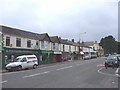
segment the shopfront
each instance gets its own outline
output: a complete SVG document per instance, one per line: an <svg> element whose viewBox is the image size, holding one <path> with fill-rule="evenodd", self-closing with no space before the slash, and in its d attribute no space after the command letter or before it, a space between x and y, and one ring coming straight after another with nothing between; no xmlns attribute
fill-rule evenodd
<svg viewBox="0 0 120 90"><path fill-rule="evenodd" d="M40 64L45 64L52 63L53 57L54 52L53 51L45 50L41 50L40 55Z"/></svg>
<svg viewBox="0 0 120 90"><path fill-rule="evenodd" d="M40 63L39 59L40 61L40 58L39 52L41 52L39 50L27 49L23 49L9 48L4 48L2 55L2 67L5 68L5 65L9 63L14 61L14 58L18 57L16 56L25 55L29 55L33 54L37 56L38 60L38 63Z"/></svg>
<svg viewBox="0 0 120 90"><path fill-rule="evenodd" d="M54 64L56 62L61 62L62 60L62 52L58 52L60 51L56 52L58 51L54 51L53 60Z"/></svg>

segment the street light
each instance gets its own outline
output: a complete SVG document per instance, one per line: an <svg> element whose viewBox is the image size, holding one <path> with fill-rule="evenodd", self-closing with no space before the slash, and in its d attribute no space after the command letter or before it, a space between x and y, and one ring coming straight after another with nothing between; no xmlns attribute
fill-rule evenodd
<svg viewBox="0 0 120 90"><path fill-rule="evenodd" d="M79 55L81 51L80 42L80 35L85 34L87 33L85 32L81 33L79 33ZM83 58L83 52L82 54L82 60ZM80 60L80 57L79 58Z"/></svg>
<svg viewBox="0 0 120 90"><path fill-rule="evenodd" d="M80 36L87 33L85 32L81 33L79 33L79 44L81 39L80 38Z"/></svg>
<svg viewBox="0 0 120 90"><path fill-rule="evenodd" d="M2 49L3 45L2 38L2 32L0 30L0 70L2 70Z"/></svg>

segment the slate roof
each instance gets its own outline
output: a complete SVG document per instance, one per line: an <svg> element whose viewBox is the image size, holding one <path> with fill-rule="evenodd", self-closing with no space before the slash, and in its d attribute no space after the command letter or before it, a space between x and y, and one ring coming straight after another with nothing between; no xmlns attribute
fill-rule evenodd
<svg viewBox="0 0 120 90"><path fill-rule="evenodd" d="M54 42L60 43L60 41L58 37L59 36L51 36L50 39L53 43Z"/></svg>
<svg viewBox="0 0 120 90"><path fill-rule="evenodd" d="M31 32L18 29L5 26L0 26L2 28L2 32L3 34L12 35L20 37L29 38L34 39L38 39L36 35L38 33L33 33Z"/></svg>
<svg viewBox="0 0 120 90"><path fill-rule="evenodd" d="M69 40L67 42L70 44L68 45L79 46L79 43L73 42Z"/></svg>
<svg viewBox="0 0 120 90"><path fill-rule="evenodd" d="M1 30L2 28L2 33L4 34L16 36L21 37L32 39L39 40L44 40L46 36L49 37L47 33L41 34L35 33L28 31L18 29L5 26L0 25Z"/></svg>
<svg viewBox="0 0 120 90"><path fill-rule="evenodd" d="M83 44L86 46L93 46L94 44L94 42L92 41L90 42L84 42Z"/></svg>
<svg viewBox="0 0 120 90"><path fill-rule="evenodd" d="M49 35L46 33L42 33L44 34L38 34L37 37L38 37L40 41L47 40L47 41L51 41Z"/></svg>
<svg viewBox="0 0 120 90"><path fill-rule="evenodd" d="M73 42L69 40L65 39L60 39L60 41L62 44L73 45L75 46L79 46L79 43Z"/></svg>
<svg viewBox="0 0 120 90"><path fill-rule="evenodd" d="M60 43L64 44L68 44L67 40L65 39L63 39L59 38L60 42Z"/></svg>

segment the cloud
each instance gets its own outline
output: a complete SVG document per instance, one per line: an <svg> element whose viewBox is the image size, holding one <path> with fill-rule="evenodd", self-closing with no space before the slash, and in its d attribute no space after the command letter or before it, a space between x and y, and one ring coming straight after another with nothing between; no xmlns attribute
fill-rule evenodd
<svg viewBox="0 0 120 90"><path fill-rule="evenodd" d="M56 35L60 36L64 38L68 38L70 39L75 38L75 40L80 40L78 39L80 38L86 41L98 40L106 35L111 34L115 37L117 38L117 22L118 18L117 9L117 1L119 0L3 0L1 3L0 8L2 8L2 23L0 24L3 24L14 27L20 28L31 31L40 33L47 32L51 35ZM87 32L87 33L83 35L83 34L79 37L80 32L81 33L84 33L82 32Z"/></svg>

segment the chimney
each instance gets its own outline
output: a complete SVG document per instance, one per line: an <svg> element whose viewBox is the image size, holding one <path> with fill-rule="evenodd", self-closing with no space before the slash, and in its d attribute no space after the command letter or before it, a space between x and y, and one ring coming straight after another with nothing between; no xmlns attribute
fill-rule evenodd
<svg viewBox="0 0 120 90"><path fill-rule="evenodd" d="M82 44L84 44L84 41L82 41Z"/></svg>
<svg viewBox="0 0 120 90"><path fill-rule="evenodd" d="M61 37L58 38L61 39Z"/></svg>
<svg viewBox="0 0 120 90"><path fill-rule="evenodd" d="M72 39L72 42L74 42L74 39Z"/></svg>
<svg viewBox="0 0 120 90"><path fill-rule="evenodd" d="M97 44L97 41L94 42Z"/></svg>

